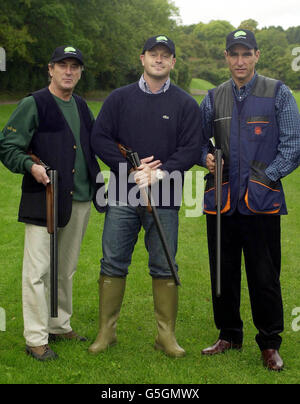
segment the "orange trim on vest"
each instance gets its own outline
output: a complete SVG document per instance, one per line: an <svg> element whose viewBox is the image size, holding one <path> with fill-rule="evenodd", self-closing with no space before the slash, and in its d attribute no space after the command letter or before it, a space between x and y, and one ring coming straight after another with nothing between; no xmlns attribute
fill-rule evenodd
<svg viewBox="0 0 300 404"><path fill-rule="evenodd" d="M262 212L256 211L249 206L248 193L248 188L247 191L245 195L245 202L248 209L252 212L258 214L275 214L279 212L280 210L280 208L276 210L267 212Z"/></svg>
<svg viewBox="0 0 300 404"><path fill-rule="evenodd" d="M225 207L221 210L221 214L225 213L229 211L231 206L230 203L230 187L228 190L228 196ZM209 214L216 215L216 211L209 211L205 209L202 210L207 214ZM211 188L211 190L213 190L216 188ZM225 183L225 184L229 184L227 183L229 182ZM210 191L205 191L208 192ZM222 185L224 185L223 183Z"/></svg>
<svg viewBox="0 0 300 404"><path fill-rule="evenodd" d="M279 192L280 194L280 190L277 190L270 187L258 181L254 180L251 179L250 182L256 183L269 189L275 192Z"/></svg>

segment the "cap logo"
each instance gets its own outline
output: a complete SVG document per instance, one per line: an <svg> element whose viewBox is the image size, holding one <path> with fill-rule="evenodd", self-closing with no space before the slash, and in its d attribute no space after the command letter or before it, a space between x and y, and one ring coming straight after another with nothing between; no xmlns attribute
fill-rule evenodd
<svg viewBox="0 0 300 404"><path fill-rule="evenodd" d="M70 53L75 52L76 54L76 49L72 47L66 47L64 50L65 53Z"/></svg>
<svg viewBox="0 0 300 404"><path fill-rule="evenodd" d="M247 36L246 32L242 31L239 31L235 33L234 36L236 39L242 37L243 36Z"/></svg>
<svg viewBox="0 0 300 404"><path fill-rule="evenodd" d="M165 41L168 42L168 38L165 36L158 36L156 39L157 42Z"/></svg>

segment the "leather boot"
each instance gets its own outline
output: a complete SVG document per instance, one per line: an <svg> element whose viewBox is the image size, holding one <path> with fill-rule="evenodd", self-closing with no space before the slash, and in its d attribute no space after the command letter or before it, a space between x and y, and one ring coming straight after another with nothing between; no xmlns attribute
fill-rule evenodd
<svg viewBox="0 0 300 404"><path fill-rule="evenodd" d="M88 349L90 353L96 354L104 351L111 346L115 345L117 343L116 332L116 326L119 316L125 290L126 278L109 277L101 275L99 281L99 333L94 343Z"/></svg>
<svg viewBox="0 0 300 404"><path fill-rule="evenodd" d="M178 305L178 289L173 279L168 278L154 279L153 277L152 285L153 289L154 307L155 317L157 322L158 332L155 342L155 349L165 352L168 356L175 357L182 357L186 355L184 349L179 346L176 340L175 333L175 327Z"/></svg>
<svg viewBox="0 0 300 404"><path fill-rule="evenodd" d="M262 357L264 366L268 369L272 371L277 371L279 372L283 370L284 366L283 360L282 359L279 354L278 350L271 349L267 349L262 351Z"/></svg>

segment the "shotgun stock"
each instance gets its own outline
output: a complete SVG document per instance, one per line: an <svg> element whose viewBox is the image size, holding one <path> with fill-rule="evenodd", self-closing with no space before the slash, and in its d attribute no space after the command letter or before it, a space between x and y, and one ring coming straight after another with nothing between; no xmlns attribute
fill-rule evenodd
<svg viewBox="0 0 300 404"><path fill-rule="evenodd" d="M150 187L141 189L141 194L147 203L147 208L150 213L152 213L157 230L164 250L167 261L176 285L179 286L181 285L175 265L173 261L164 231L160 221L159 216L155 204L152 203L151 192ZM136 170L141 164L139 157L137 152L134 152L130 149L120 144L118 144L119 149L122 154L132 166L133 170Z"/></svg>
<svg viewBox="0 0 300 404"><path fill-rule="evenodd" d="M36 156L30 152L29 154L34 163L44 167L50 180L46 187L46 204L47 230L50 235L50 309L52 318L58 318L58 241L57 237L58 217L58 172L52 169Z"/></svg>

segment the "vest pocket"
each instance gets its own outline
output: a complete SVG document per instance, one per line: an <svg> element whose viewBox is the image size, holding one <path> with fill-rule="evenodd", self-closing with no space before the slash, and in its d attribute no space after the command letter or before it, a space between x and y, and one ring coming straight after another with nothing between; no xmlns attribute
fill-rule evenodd
<svg viewBox="0 0 300 404"><path fill-rule="evenodd" d="M280 210L283 203L283 194L281 184L279 180L275 182L271 180L266 176L265 171L267 165L263 163L254 161L252 163L248 185L244 199L247 207L252 213L261 214L277 214Z"/></svg>
<svg viewBox="0 0 300 404"><path fill-rule="evenodd" d="M205 178L207 180L204 195L204 213L209 214L216 215L216 195L214 179L214 175L208 173ZM229 179L224 176L222 184L222 199L221 212L222 214L228 212L230 209L230 194Z"/></svg>
<svg viewBox="0 0 300 404"><path fill-rule="evenodd" d="M266 135L268 131L269 130L267 129L271 127L270 120L268 116L257 116L253 117L248 117L246 123L247 130L251 141L259 141L263 139Z"/></svg>

